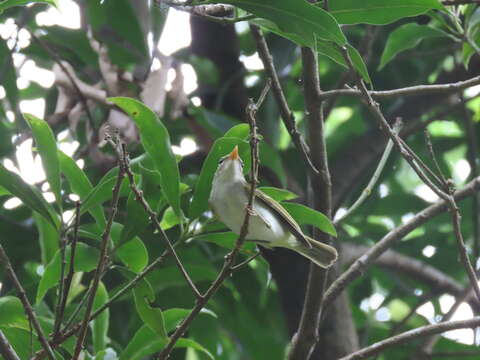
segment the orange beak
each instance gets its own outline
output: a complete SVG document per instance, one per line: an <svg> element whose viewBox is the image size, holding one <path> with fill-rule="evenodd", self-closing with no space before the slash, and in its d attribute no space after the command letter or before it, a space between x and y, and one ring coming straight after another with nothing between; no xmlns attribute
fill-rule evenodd
<svg viewBox="0 0 480 360"><path fill-rule="evenodd" d="M230 153L228 158L231 160L235 160L239 159L238 146L235 146L232 152Z"/></svg>

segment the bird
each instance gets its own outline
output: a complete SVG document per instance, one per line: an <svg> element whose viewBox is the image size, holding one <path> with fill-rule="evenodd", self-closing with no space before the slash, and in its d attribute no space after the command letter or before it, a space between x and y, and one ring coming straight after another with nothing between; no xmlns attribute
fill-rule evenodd
<svg viewBox="0 0 480 360"><path fill-rule="evenodd" d="M325 269L329 267L336 261L338 256L335 248L306 236L298 224L282 206L282 205L261 191L256 188L254 201L250 217L248 230L245 239L249 241L253 241L266 248L280 247L290 249L307 258L320 267ZM250 185L246 180L243 173L243 162L238 153L238 146L235 146L231 153L221 158L213 178L209 200L209 204L215 217L225 224L233 233L240 234L250 194Z"/></svg>

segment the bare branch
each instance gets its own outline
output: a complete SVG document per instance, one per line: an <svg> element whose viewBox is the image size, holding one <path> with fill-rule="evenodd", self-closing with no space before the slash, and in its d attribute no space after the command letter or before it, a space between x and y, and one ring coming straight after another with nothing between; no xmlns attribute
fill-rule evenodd
<svg viewBox="0 0 480 360"><path fill-rule="evenodd" d="M480 325L480 317L474 317L474 318L467 320L447 322L438 324L423 326L383 340L338 360L355 360L364 359L373 356L382 352L389 347L396 346L421 337L445 332L454 329L473 328Z"/></svg>
<svg viewBox="0 0 480 360"><path fill-rule="evenodd" d="M382 91L367 91L372 98L377 99L405 96L413 96L426 95L436 93L452 93L480 84L480 76L477 76L470 79L453 83L433 85L419 85L415 86ZM362 91L358 89L348 89L339 89L322 92L322 98L325 99L338 96L349 96L362 97Z"/></svg>

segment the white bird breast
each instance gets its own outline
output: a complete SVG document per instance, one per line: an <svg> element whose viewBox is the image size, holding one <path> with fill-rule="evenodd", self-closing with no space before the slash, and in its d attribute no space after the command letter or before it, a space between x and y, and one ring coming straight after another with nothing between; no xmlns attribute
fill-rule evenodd
<svg viewBox="0 0 480 360"><path fill-rule="evenodd" d="M210 198L210 202L214 209L215 215L236 234L239 234L245 217L245 209L248 202L248 197L244 187L244 182L235 180L224 183L223 181L221 186L217 185ZM277 246L288 245L296 242L295 238L285 227L273 212L258 200L255 200L253 208L255 213L250 216L248 232L246 239L251 240L264 241L271 244L261 244L265 246Z"/></svg>

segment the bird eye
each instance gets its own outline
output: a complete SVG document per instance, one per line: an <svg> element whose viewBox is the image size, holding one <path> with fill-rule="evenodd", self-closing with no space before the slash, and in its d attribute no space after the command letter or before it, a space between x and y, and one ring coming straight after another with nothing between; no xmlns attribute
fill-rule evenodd
<svg viewBox="0 0 480 360"><path fill-rule="evenodd" d="M226 160L227 156L223 156L225 157L220 158L219 162L219 166L221 164Z"/></svg>
<svg viewBox="0 0 480 360"><path fill-rule="evenodd" d="M244 165L244 163L242 159L240 158L239 158L242 168Z"/></svg>

